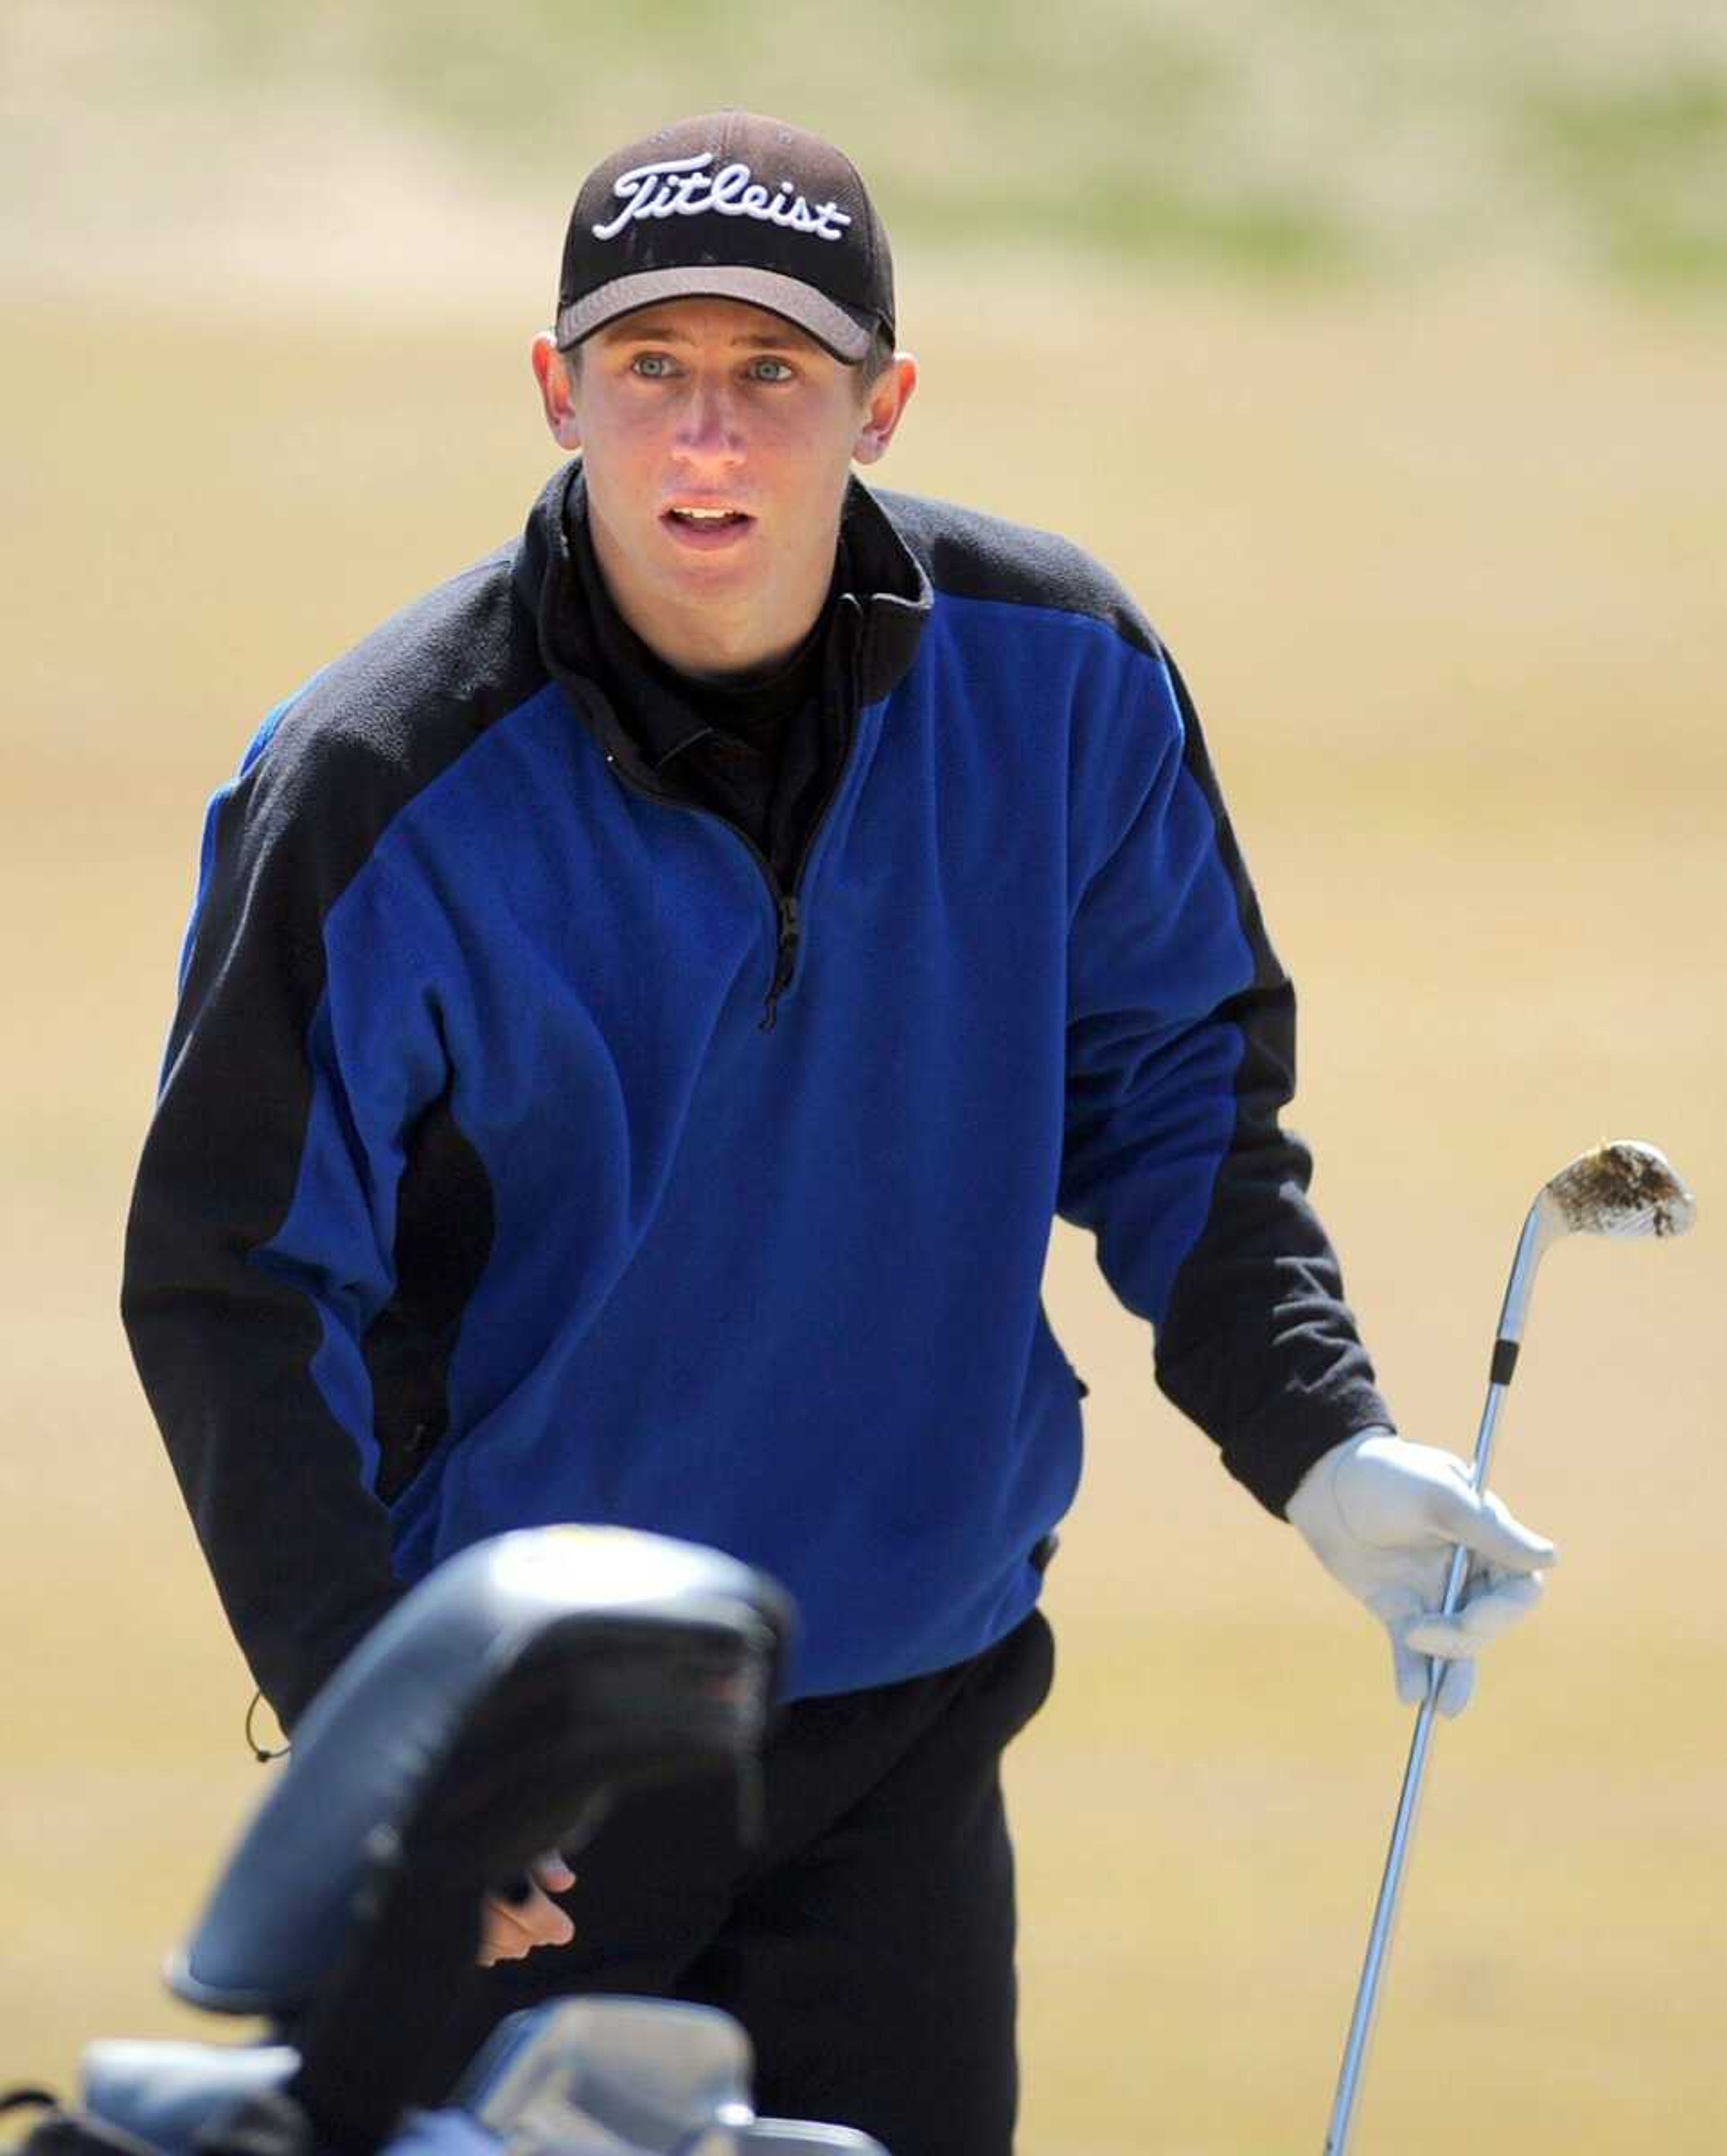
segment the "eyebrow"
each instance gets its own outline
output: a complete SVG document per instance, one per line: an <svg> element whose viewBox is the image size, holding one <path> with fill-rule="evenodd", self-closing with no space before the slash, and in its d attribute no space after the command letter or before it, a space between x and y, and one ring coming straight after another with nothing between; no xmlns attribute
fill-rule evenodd
<svg viewBox="0 0 1727 2156"><path fill-rule="evenodd" d="M630 321L601 333L603 341L609 345L651 341L691 346L697 341L669 324ZM782 331L740 334L729 341L732 347L759 350L818 350L815 341L789 324Z"/></svg>

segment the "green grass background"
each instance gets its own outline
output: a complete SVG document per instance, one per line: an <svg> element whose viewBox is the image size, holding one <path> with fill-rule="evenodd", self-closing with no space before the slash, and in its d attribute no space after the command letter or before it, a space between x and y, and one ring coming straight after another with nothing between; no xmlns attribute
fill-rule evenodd
<svg viewBox="0 0 1727 2156"><path fill-rule="evenodd" d="M1716 2150L1727 2125L1727 1792L1724 1263L1727 790L1720 649L1727 579L1727 323L1722 296L1724 18L1700 7L1082 6L830 11L13 3L0 17L0 236L8 705L0 832L9 1047L0 1097L6 1444L0 1447L0 2076L67 2078L87 2035L189 2029L153 1974L261 1782L239 1741L246 1686L126 1362L113 1311L121 1219L166 1019L203 803L273 701L398 603L507 533L552 462L526 367L574 182L604 147L661 117L731 99L833 131L871 175L894 229L923 389L883 476L1072 532L1126 575L1182 656L1306 1019L1301 1125L1365 1325L1406 1429L1467 1450L1511 1240L1536 1184L1578 1149L1621 1132L1666 1142L1703 1197L1699 1231L1673 1248L1566 1247L1543 1278L1497 1481L1565 1551L1545 1610L1491 1661L1478 1707L1442 1736L1357 2144L1366 2151ZM1022 1862L1027 2150L1036 2156L1238 2156L1318 2147L1406 1740L1376 1633L1153 1394L1141 1332L1109 1304L1081 1238L1059 1234L1048 1286L1057 1327L1092 1385L1089 1476L1049 1589L1062 1656L1056 1696L1011 1759Z"/></svg>
<svg viewBox="0 0 1727 2156"><path fill-rule="evenodd" d="M1727 273L1727 18L1700 0L1649 0L1631 11L1595 0L1529 0L1513 9L1472 0L1421 10L1395 0L1088 0L1056 8L1036 0L879 0L872 8L716 8L710 0L641 0L628 9L572 6L568 0L267 4L262 0L11 0L3 38L15 192L8 219L36 220L31 182L50 175L58 194L101 195L100 216L146 228L279 145L278 196L296 192L291 143L311 132L409 136L474 183L543 203L551 175L580 175L586 152L678 112L738 102L794 115L842 136L892 203L898 233L988 249L1033 240L1134 262L1176 263L1260 280L1351 272L1377 276L1532 253L1635 287L1719 289ZM104 185L113 165L158 149L119 201ZM328 161L298 185L329 187ZM214 171L198 151L226 144Z"/></svg>

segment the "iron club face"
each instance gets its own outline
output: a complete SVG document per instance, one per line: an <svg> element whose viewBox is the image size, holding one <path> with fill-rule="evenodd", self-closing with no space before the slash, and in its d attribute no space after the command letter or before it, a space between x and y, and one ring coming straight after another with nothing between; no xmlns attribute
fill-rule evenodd
<svg viewBox="0 0 1727 2156"><path fill-rule="evenodd" d="M1493 1371L1495 1383L1508 1383L1514 1364L1535 1270L1546 1250L1560 1240L1580 1232L1622 1240L1673 1237L1687 1231L1696 1218L1696 1201L1660 1149L1642 1141L1615 1140L1577 1158L1547 1181L1529 1209L1508 1285L1496 1341Z"/></svg>
<svg viewBox="0 0 1727 2156"><path fill-rule="evenodd" d="M1615 1140L1578 1158L1549 1181L1541 1197L1556 1216L1554 1224L1563 1233L1584 1233L1624 1238L1675 1236L1688 1230L1696 1218L1696 1202L1663 1153L1652 1145L1634 1140Z"/></svg>

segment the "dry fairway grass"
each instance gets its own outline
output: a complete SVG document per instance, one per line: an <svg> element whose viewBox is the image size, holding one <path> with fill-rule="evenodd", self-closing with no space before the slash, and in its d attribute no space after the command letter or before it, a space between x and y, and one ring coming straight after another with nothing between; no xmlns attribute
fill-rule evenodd
<svg viewBox="0 0 1727 2156"><path fill-rule="evenodd" d="M1721 329L1498 290L1286 305L1085 288L1048 270L1049 319L1017 321L999 278L926 271L910 295L927 379L891 476L1074 532L1124 571L1171 638L1195 687L1274 931L1305 992L1304 1128L1358 1306L1407 1430L1467 1450L1510 1240L1535 1184L1598 1137L1637 1132L1665 1142L1701 1190L1704 1224L1673 1249L1570 1246L1548 1269L1505 1437L1499 1486L1566 1549L1545 1615L1493 1660L1478 1709L1442 1738L1363 2119L1364 2149L1714 2150L1727 2127L1722 1985L1727 1930L1723 1286L1723 544L1727 531ZM85 2034L183 2028L153 1973L260 1779L239 1741L246 1690L126 1362L112 1308L127 1179L147 1107L203 798L275 698L392 607L511 528L548 463L520 352L494 316L450 325L406 367L364 317L142 318L124 335L75 305L19 310L6 325L11 697L3 816L7 980L4 1508L0 2073L65 2077ZM1050 1589L1064 1661L1056 1699L1013 1758L1025 1923L1026 2148L1041 2156L1239 2156L1318 2145L1404 1744L1377 1636L1151 1392L1145 1342L1063 1233L1049 1290L1058 1326L1092 1385L1091 1473Z"/></svg>

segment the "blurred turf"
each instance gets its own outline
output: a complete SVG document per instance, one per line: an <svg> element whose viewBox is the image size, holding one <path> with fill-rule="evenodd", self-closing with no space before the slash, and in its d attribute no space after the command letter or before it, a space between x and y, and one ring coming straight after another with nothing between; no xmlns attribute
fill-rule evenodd
<svg viewBox="0 0 1727 2156"><path fill-rule="evenodd" d="M259 112L343 113L347 133L378 143L398 130L487 189L562 192L599 151L660 119L731 102L784 113L841 139L871 177L899 235L933 241L1054 242L1086 254L1288 284L1507 259L1543 263L1640 290L1727 290L1727 11L1689 0L1648 0L1632 13L1601 0L1412 10L1385 0L1075 0L1056 9L1036 0L879 0L866 18L817 8L715 8L709 0L650 0L630 8L581 8L549 0L422 0L410 9L381 0L285 9L261 0L13 2L0 21L0 80L13 122L3 219L50 247L68 221L81 223L83 144L172 111L189 156L204 131L232 124L232 141L200 162L230 180L249 152L275 162L281 190L332 184L321 136L301 168Z"/></svg>
<svg viewBox="0 0 1727 2156"><path fill-rule="evenodd" d="M1584 222L1600 259L1622 280L1642 285L1727 285L1727 80L1717 68L1676 64L1637 80L1591 87L1547 85L1529 93L1524 116L1532 151Z"/></svg>

